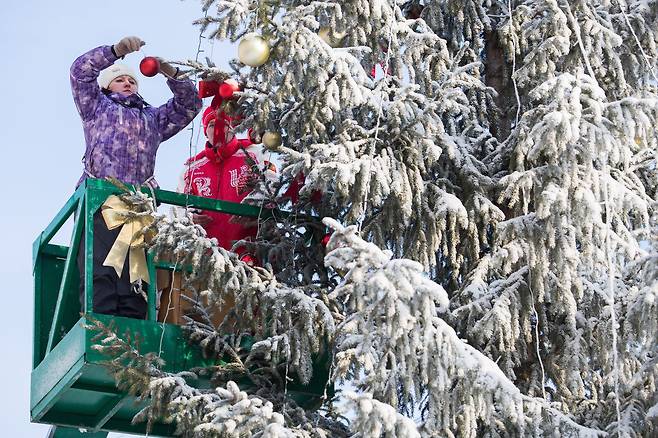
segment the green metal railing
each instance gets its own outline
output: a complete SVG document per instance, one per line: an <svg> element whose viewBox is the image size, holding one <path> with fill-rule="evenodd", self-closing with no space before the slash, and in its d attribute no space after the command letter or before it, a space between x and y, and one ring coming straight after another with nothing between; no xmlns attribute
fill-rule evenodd
<svg viewBox="0 0 658 438"><path fill-rule="evenodd" d="M118 334L139 334L140 339L136 346L141 354L157 352L164 363L163 371L173 372L217 365L219 358L205 357L198 347L189 344L180 326L157 321L157 302L156 268L173 270L174 266L166 262L154 262L153 254L146 254L151 281L148 290L148 310L146 320L93 314L93 266L94 214L111 194L120 194L122 190L110 182L90 178L81 185L35 241L33 247L33 265L35 302L34 317L33 369L31 375L30 412L32 421L55 425L51 430L52 438L104 438L109 430L143 435L146 425L132 423L132 418L148 403L118 389L113 377L104 366L108 358L95 349L95 332L87 328L88 316L109 325L114 324ZM145 193L153 195L158 203L213 211L265 220L286 216L285 212L182 194L169 191L144 189ZM316 408L327 390L332 395L333 387L329 382L329 364L326 354L314 359L314 375L307 386L293 380L288 385L288 395L304 408ZM51 240L73 215L74 221L70 247L52 244ZM156 422L151 433L157 436L172 436L174 425ZM84 251L84 276L79 275L77 261L78 250ZM79 295L81 277L84 282L84 301L81 306ZM194 385L211 385L200 377ZM85 243L81 249L82 235Z"/></svg>
<svg viewBox="0 0 658 438"><path fill-rule="evenodd" d="M78 320L75 303L78 299L77 281L79 277L76 260L82 236L84 232L85 269L84 284L85 295L83 313L89 313L93 305L93 241L94 237L93 218L95 213L110 195L122 193L121 189L107 181L95 179L87 179L75 192L51 222L35 241L33 247L33 266L36 286L51 282L42 277L47 273L39 272L39 258L47 255L65 258L63 270L52 317L48 328L43 326L46 321L38 308L42 301L35 296L35 341L33 353L33 366L36 367L61 339L63 333L70 329L70 320ZM155 200L159 203L221 212L238 216L268 218L272 217L272 210L263 208L178 193L164 190L143 188L144 193L155 195ZM147 320L155 321L157 317L155 270L159 267L169 267L165 264L155 264L152 255L148 254L147 259L151 281L148 290L148 305ZM66 247L49 243L52 239L72 215L74 215L74 224L70 247ZM36 293L43 292L37 287ZM47 328L47 338L44 332Z"/></svg>

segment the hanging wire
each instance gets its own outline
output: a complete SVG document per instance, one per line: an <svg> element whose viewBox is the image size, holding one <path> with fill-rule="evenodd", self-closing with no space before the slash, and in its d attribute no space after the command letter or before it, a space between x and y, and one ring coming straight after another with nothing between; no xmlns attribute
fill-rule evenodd
<svg viewBox="0 0 658 438"><path fill-rule="evenodd" d="M540 340L541 342L539 327L540 318L536 308L536 305L532 288L532 283L531 268L532 267L528 266L528 289L531 295L532 307L536 321L535 322L534 332L535 336L536 352L541 371L541 384L542 396L545 401L547 398L545 387L545 383L546 379L545 374L545 368L541 357L540 346Z"/></svg>
<svg viewBox="0 0 658 438"><path fill-rule="evenodd" d="M210 46L210 58L211 60L214 59L214 50L216 38L210 38L209 42Z"/></svg>
<svg viewBox="0 0 658 438"><path fill-rule="evenodd" d="M387 48L385 58L385 63L383 67L383 81L385 85L389 75L388 75L390 63L394 24L396 21L396 13L397 6L394 5L392 11L392 19L390 19L387 40ZM368 152L369 161L371 166L376 148L383 110L384 102L384 86L381 87L379 95L380 97L376 123L375 128L375 134ZM363 201L361 214L357 222L359 232L361 231L366 215L367 199L370 189L370 185L372 173L372 169L368 169L370 170L369 174L365 176L366 180L365 189L364 193L366 194Z"/></svg>
<svg viewBox="0 0 658 438"><path fill-rule="evenodd" d="M288 350L285 364L284 383L284 398L288 397L288 385L289 365L290 353ZM259 18L261 7L261 1L259 0L256 5L256 11L253 26L253 32L257 32L258 28ZM261 203L257 220L257 229L256 238L257 240L260 233L261 217L263 210L263 206ZM295 272L294 265L295 267L295 253L296 243L293 243L292 248L292 272ZM284 402L282 408L282 415L286 416L286 407L287 403ZM295 218L294 223L297 224L297 210L295 210L294 216ZM276 218L272 210L274 220ZM271 152L268 158L271 158Z"/></svg>
<svg viewBox="0 0 658 438"><path fill-rule="evenodd" d="M256 234L255 238L257 242L261 234L261 218L263 210L263 203L261 202L257 219L256 224ZM264 182L263 183L265 186L267 192L267 184L268 183ZM268 162L271 157L271 153L270 151L270 156L268 156ZM272 210L272 215L274 218L274 214Z"/></svg>
<svg viewBox="0 0 658 438"><path fill-rule="evenodd" d="M581 31L580 27L572 12L568 2L567 2L565 6L567 15L570 22L574 29L580 50L586 67L589 75L592 79L598 86L598 82L595 75L590 63L589 58L587 57L585 48L582 40Z"/></svg>
<svg viewBox="0 0 658 438"><path fill-rule="evenodd" d="M258 28L258 23L261 5L261 4L260 0L256 2L256 11L254 20L253 25L252 32L256 32Z"/></svg>
<svg viewBox="0 0 658 438"><path fill-rule="evenodd" d="M658 79L650 61L643 48L635 31L630 22L630 20L624 8L625 0L617 0L622 14L630 31L634 38L643 58L646 63L649 70L654 79L658 84ZM627 8L629 6L626 4Z"/></svg>
<svg viewBox="0 0 658 438"><path fill-rule="evenodd" d="M605 244L606 262L608 274L607 283L608 298L610 307L611 319L613 367L613 373L615 400L615 405L617 420L618 431L621 424L621 414L619 388L618 354L617 325L617 320L615 306L615 290L614 283L615 273L614 266L612 262L612 252L610 238L612 219L612 212L610 207L609 190L609 180L611 177L608 162L610 155L606 154L603 170L603 179L604 177L603 191L605 208L606 222Z"/></svg>
<svg viewBox="0 0 658 438"><path fill-rule="evenodd" d="M196 154L198 147L198 143L200 136L201 129L197 129L197 136L193 146L194 133L195 127L194 120L192 120L189 130L190 130L190 136L188 148L188 153L187 168L185 174L188 175L188 182L182 181L185 183L184 192L186 196L186 201L185 210L189 210L189 198L192 182L191 168L192 162L192 158ZM203 39L205 39L202 29L199 33L195 58L195 62L199 63L199 55L205 51L201 48ZM195 89L197 89L199 80L198 75L194 75L194 79ZM208 14L208 10L204 10L204 18L207 18ZM193 148L194 150L194 155L193 154Z"/></svg>
<svg viewBox="0 0 658 438"><path fill-rule="evenodd" d="M162 352L163 345L166 328L166 322L170 310L172 309L171 304L172 300L175 275L179 260L177 259L174 265L172 273L172 278L169 286L169 302L162 322L161 323L161 335L157 354L159 359ZM191 189L191 164L194 133L195 126L194 124L194 120L192 120L190 128L190 135L188 152L187 169L185 173L189 176L188 183L184 188L184 192L186 196L185 200L185 211L187 211L189 207L189 196ZM202 29L200 30L198 40L197 48L195 56L195 62L198 62L199 57L203 50L201 46L204 38ZM194 75L195 90L198 86L198 76ZM207 9L204 14L204 18L206 18L208 14ZM197 134L197 146L199 136Z"/></svg>
<svg viewBox="0 0 658 438"><path fill-rule="evenodd" d="M512 10L512 5L511 0L508 0L507 4L508 8L508 13L510 29L511 40L512 46L512 71L511 78L515 94L516 101L517 105L515 120L515 129L518 125L520 116L521 106L521 102L517 84L515 76L516 70L516 52L517 48L516 43L516 36L512 28L513 23Z"/></svg>
<svg viewBox="0 0 658 438"><path fill-rule="evenodd" d="M541 341L539 328L540 320L535 301L532 285L532 272L531 267L528 263L528 289L530 293L532 305L532 309L536 320L534 329L536 352L541 371L541 387L543 400L547 399L545 387L546 376L545 375L545 369L541 355L540 346ZM521 105L521 101L515 76L516 70L516 57L517 39L512 27L513 23L512 4L511 0L508 0L507 4L508 8L508 15L512 47L512 71L511 78L515 94L517 106L515 120L515 128L518 127L520 117Z"/></svg>
<svg viewBox="0 0 658 438"><path fill-rule="evenodd" d="M169 313L169 311L175 309L175 307L172 307L172 300L174 287L175 277L176 270L180 260L177 258L175 264L174 264L169 287L167 308L161 324L162 329L161 334L157 356L160 358L162 352L163 346L164 337L166 328L166 323ZM179 288L179 293L182 293L182 288Z"/></svg>
<svg viewBox="0 0 658 438"><path fill-rule="evenodd" d="M613 373L615 400L615 405L617 420L617 430L619 430L621 423L621 412L619 386L619 366L617 330L617 319L615 307L615 288L614 284L615 276L610 238L612 220L609 196L609 179L611 179L609 168L609 154L606 154L606 158L603 169L604 185L603 184L606 221L605 249L606 253L606 261L608 273L607 287L611 316L611 324L613 364ZM625 10L624 5L628 6L624 0L617 0L620 10L629 29L652 76L654 80L658 83L658 79L635 31Z"/></svg>

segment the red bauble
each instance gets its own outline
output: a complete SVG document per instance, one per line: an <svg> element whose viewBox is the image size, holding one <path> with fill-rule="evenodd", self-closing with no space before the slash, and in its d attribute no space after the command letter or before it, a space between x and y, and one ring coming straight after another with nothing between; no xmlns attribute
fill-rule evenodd
<svg viewBox="0 0 658 438"><path fill-rule="evenodd" d="M219 95L225 99L229 99L233 98L235 92L241 91L240 84L239 86L238 82L232 79L228 79L219 85Z"/></svg>
<svg viewBox="0 0 658 438"><path fill-rule="evenodd" d="M322 239L321 242L321 244L325 247L327 246L329 241L331 237L331 234L325 234Z"/></svg>
<svg viewBox="0 0 658 438"><path fill-rule="evenodd" d="M241 261L250 266L254 266L256 261L255 258L248 254L246 254L240 257L240 259Z"/></svg>
<svg viewBox="0 0 658 438"><path fill-rule="evenodd" d="M160 68L160 64L156 57L145 57L140 63L140 70L143 75L149 77L153 77L159 72Z"/></svg>

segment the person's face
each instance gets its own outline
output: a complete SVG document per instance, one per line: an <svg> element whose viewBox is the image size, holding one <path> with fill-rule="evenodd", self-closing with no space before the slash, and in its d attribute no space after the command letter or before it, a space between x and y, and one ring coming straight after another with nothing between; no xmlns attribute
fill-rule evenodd
<svg viewBox="0 0 658 438"><path fill-rule="evenodd" d="M215 125L216 124L215 120L211 120L208 124L206 130L206 134L208 141L212 146L216 146L216 141L214 137ZM226 133L226 143L230 142L235 136L233 128L229 126Z"/></svg>
<svg viewBox="0 0 658 438"><path fill-rule="evenodd" d="M130 76L126 75L122 75L114 79L108 86L109 90L113 93L119 93L125 96L128 96L137 92L137 84L135 80Z"/></svg>
<svg viewBox="0 0 658 438"><path fill-rule="evenodd" d="M208 124L206 130L206 134L208 141L211 145L215 146L214 136L215 120L211 120Z"/></svg>

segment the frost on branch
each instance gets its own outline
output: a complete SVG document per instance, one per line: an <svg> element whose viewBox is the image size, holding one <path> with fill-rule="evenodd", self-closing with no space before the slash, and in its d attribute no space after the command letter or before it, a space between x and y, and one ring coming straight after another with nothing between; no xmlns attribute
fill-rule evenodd
<svg viewBox="0 0 658 438"><path fill-rule="evenodd" d="M354 421L353 428L357 433L353 437L366 438L394 437L401 438L421 438L414 423L411 419L401 415L391 406L374 399L370 394L360 395L353 393L346 393L345 396L348 402L344 410L356 412L356 420Z"/></svg>
<svg viewBox="0 0 658 438"><path fill-rule="evenodd" d="M564 73L546 81L530 92L528 102L534 106L523 114L510 142L515 149L507 156L513 168L500 181L499 201L505 204L512 217L498 224L496 232L497 243L491 254L481 259L451 303L455 326L479 349L496 359L509 378L526 393L545 396L551 401L561 402L561 409L581 417L604 417L607 408L614 406L615 378L619 384L622 409L637 410L638 404L653 403L655 391L636 390L637 381L654 380L650 356L656 347L655 317L647 317L643 291L648 289L635 285L648 279L626 274L627 266L639 267L646 258L641 237L652 224L651 216L654 206L651 197L656 189L645 183L655 178L655 152L648 149L656 142L650 127L657 118L658 100L630 98L610 102L600 86L580 70L577 74ZM627 322L619 328L613 327L612 311ZM615 364L612 333L616 329L619 361ZM634 420L638 430L646 430L646 422ZM625 418L639 418L643 415L635 414Z"/></svg>
<svg viewBox="0 0 658 438"><path fill-rule="evenodd" d="M501 39L505 45L508 57L517 56L520 66L515 75L520 85L532 89L545 80L562 72L583 69L604 88L609 98L619 98L651 85L654 75L646 73L651 69L656 73L656 24L658 19L656 2L633 1L607 3L603 9L599 2L582 0L568 2L526 0L514 3L511 22L505 17L499 29Z"/></svg>
<svg viewBox="0 0 658 438"><path fill-rule="evenodd" d="M201 438L210 437L234 437L251 435L257 431L265 436L292 437L297 436L284 426L284 419L282 415L274 411L271 403L256 397L250 397L233 382L228 382L225 388L217 388L212 392L202 392L190 387L181 377L168 376L150 380L148 392L152 400L165 401L161 412L156 413L176 423L176 434ZM142 416L153 415L155 410L161 406L154 403L136 416L135 421L139 421Z"/></svg>
<svg viewBox="0 0 658 438"><path fill-rule="evenodd" d="M233 75L246 85L238 103L245 117L241 127L281 133L281 180L272 185L273 198L292 213L260 228L269 234L254 244L284 267L273 272L247 268L209 243L183 243L194 255L184 263L201 265L190 277L209 286L189 285L218 304L233 294L238 300L239 330L263 334L250 358L238 355L242 365L291 356L296 372L305 373L307 353L323 345L322 339L337 327L336 376L355 381L362 394L421 420L419 433L424 436L591 436L650 436L656 432L656 346L658 320L655 299L657 169L656 164L658 3L652 0L623 2L532 0L367 1L319 2L206 0L203 27L214 36L235 41L254 29L267 37L272 49L269 61L253 70L233 61ZM358 224L363 241L341 228L329 245L328 270L320 266L324 251L316 242L327 231L312 221L316 217L335 217L340 224ZM209 326L195 322L194 337L209 353L237 348ZM214 67L192 66L202 77L222 79L229 74ZM295 203L281 195L298 178L302 187ZM328 44L318 35L324 28L339 41ZM389 421L398 420L385 405L377 407ZM285 308L304 314L302 319L286 319ZM263 299L275 307L263 310ZM206 262L217 252L216 264ZM270 381L278 382L274 367Z"/></svg>
<svg viewBox="0 0 658 438"><path fill-rule="evenodd" d="M178 435L199 437L244 436L254 433L258 436L281 437L322 437L325 432L312 425L322 420L313 420L286 398L285 389L288 379L295 375L301 383L307 383L313 374L312 357L330 342L334 328L334 320L322 301L308 296L300 290L279 285L268 271L252 268L237 260L235 255L217 247L217 242L206 238L201 228L184 220L158 216L154 224L159 231L151 246L157 257L174 256L178 266L193 262L208 269L193 269L186 280L187 286L202 288L210 303L223 302L226 293L234 293L236 302L257 309L244 324L232 324L233 329L240 328L257 341L246 355L229 339L238 333L210 325L208 315L214 308L199 300L194 304L201 317L206 316L206 323L190 318L188 326L190 341L199 344L207 354L222 358L226 364L219 363L216 367L173 374L161 371L162 361L153 354L142 356L133 345L133 337L129 334L116 334L114 329L90 318L89 328L99 331L97 349L108 356L107 366L112 370L119 387L149 404L134 418L134 422L175 422ZM249 395L230 380L225 380L226 388L219 387L209 391L191 387L189 382L209 373L213 375L215 384L228 375L250 380ZM341 431L344 427L326 420L328 430ZM287 407L287 417L275 411ZM239 312L231 317L247 316ZM210 284L220 290L209 289Z"/></svg>
<svg viewBox="0 0 658 438"><path fill-rule="evenodd" d="M541 436L542 431L554 430L574 436L598 436L603 432L578 425L562 413L551 408L545 401L524 396L493 361L463 341L438 314L447 312L448 298L442 287L426 278L419 263L408 260L391 260L390 254L361 239L354 226L344 228L329 218L324 222L335 230L329 245L325 263L344 273L344 282L335 289L334 295L347 303L348 318L337 328L335 377L358 382L360 388L377 399L411 415L419 405L422 418L421 434L455 436L453 430L460 430L460 436L476 436L481 433ZM386 421L393 421L390 415Z"/></svg>
<svg viewBox="0 0 658 438"><path fill-rule="evenodd" d="M195 267L188 273L183 271L185 289L197 292L196 310L206 320L201 324L191 322L191 339L201 345L208 354L220 354L226 347L224 334L247 333L256 338L259 353L267 344L270 350L265 358L274 365L285 363L288 371L297 375L302 383L307 383L312 376L312 356L320 352L332 338L334 330L334 320L329 309L323 301L306 294L303 289L290 287L278 282L271 272L262 268L253 268L238 260L236 255L218 247L216 240L207 238L202 228L190 223L188 219L181 220L164 217L157 222L158 234L150 246L156 257L175 261L176 265ZM231 301L236 303L219 327L213 327L208 317L209 313ZM206 299L207 305L202 302L201 297Z"/></svg>
<svg viewBox="0 0 658 438"><path fill-rule="evenodd" d="M91 317L87 317L89 329L99 331L95 338L98 342L96 349L113 358L105 364L114 374L120 388L137 397L141 401L148 401L148 405L133 418L133 422L147 422L147 431L155 421L170 423L174 422L176 426L175 434L201 438L223 436L245 436L258 431L278 430L281 434L269 436L293 437L292 431L286 428L282 414L274 412L272 404L257 397L251 397L241 391L234 382L229 381L225 388L217 388L211 391L198 389L188 385L187 379L194 379L194 374L189 372L172 374L161 371L162 361L153 353L142 357L135 347L136 338L127 334L116 335L113 325L107 325Z"/></svg>
<svg viewBox="0 0 658 438"><path fill-rule="evenodd" d="M655 80L656 3L632 2L600 6L599 2L552 2L524 1L512 3L513 9L496 20L508 60L516 59L515 78L521 106L519 121L507 139L490 158L501 166L497 199L508 219L496 225L494 247L469 273L459 291L451 299L454 325L473 345L497 361L507 376L525 393L544 396L584 424L597 425L598 418L612 434L650 434L653 426L646 418L646 410L655 403L653 352L656 348L656 320L652 305L651 281L641 273L650 257L645 250L653 239L647 231L655 226L656 169L655 164L657 106ZM620 399L621 417L616 419L615 402ZM633 31L648 58L644 59ZM655 24L649 33L647 23Z"/></svg>
<svg viewBox="0 0 658 438"><path fill-rule="evenodd" d="M203 21L217 36L239 38L246 29L257 28L267 34L273 51L268 63L250 72L239 71L246 88L240 101L245 117L241 127L280 132L285 140L280 152L284 187L301 174L305 175L300 194L306 200L316 191L322 194L321 202L305 210L347 222L362 222L365 235L378 245L388 247L397 255L417 260L426 268L434 267L454 283L489 244L487 234L477 230L501 219L503 215L484 193L493 186L481 158L497 146L490 133L486 102L492 103L493 91L481 82L481 66L467 45L452 55L445 38L425 21L406 19L398 3L359 1L351 2L315 2L293 5L286 2L253 3L241 1L206 2L210 15ZM343 37L338 47L331 47L317 35L324 27ZM461 22L474 33L484 28L469 17ZM464 1L466 9L485 17L483 8ZM372 66L388 74L371 76ZM233 13L242 17L239 24L234 20Z"/></svg>

